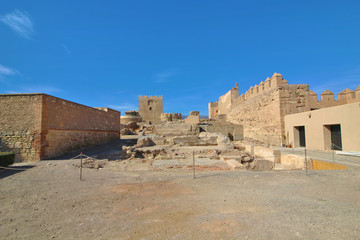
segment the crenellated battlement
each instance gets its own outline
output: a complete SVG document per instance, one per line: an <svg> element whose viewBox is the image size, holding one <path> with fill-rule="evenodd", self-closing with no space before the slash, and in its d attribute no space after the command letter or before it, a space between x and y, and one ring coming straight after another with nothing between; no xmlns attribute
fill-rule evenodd
<svg viewBox="0 0 360 240"><path fill-rule="evenodd" d="M162 100L163 98L163 96L150 96L152 95L148 96L147 95L143 96L139 96L139 101L141 99L148 100L153 99Z"/></svg>
<svg viewBox="0 0 360 240"><path fill-rule="evenodd" d="M181 120L182 118L182 114L180 113L163 113L162 115L161 113L160 119L161 117L161 121L168 122Z"/></svg>
<svg viewBox="0 0 360 240"><path fill-rule="evenodd" d="M337 94L337 99L335 99L335 94L329 90L328 89L324 91L324 92L320 94L320 100L318 100L318 94L313 91L309 90L308 96L311 109L315 109L327 107L340 105L349 103L358 102L360 101L360 84L354 91L350 89L347 88Z"/></svg>
<svg viewBox="0 0 360 240"><path fill-rule="evenodd" d="M320 96L321 100L318 100L318 94L309 89L309 84L289 84L280 73L274 73L272 77L269 77L259 83L252 86L244 93L236 96L236 93L233 88L228 92L220 97L216 103L209 103L209 117L212 119L217 119L221 116L225 116L227 121L233 123L242 125L244 128L244 136L249 139L253 139L267 144L276 145L284 144L286 139L284 118L286 115L335 106L356 102L360 102L360 84L355 90L345 89L337 94L337 98L335 101L335 94L329 90L325 90Z"/></svg>
<svg viewBox="0 0 360 240"><path fill-rule="evenodd" d="M240 98L236 100L236 102L243 101L247 100L258 95L268 91L282 85L287 85L288 81L284 79L282 75L278 73L275 72L271 78L269 77L266 78L265 81L261 81L258 85L251 86L248 91L247 91L239 97Z"/></svg>

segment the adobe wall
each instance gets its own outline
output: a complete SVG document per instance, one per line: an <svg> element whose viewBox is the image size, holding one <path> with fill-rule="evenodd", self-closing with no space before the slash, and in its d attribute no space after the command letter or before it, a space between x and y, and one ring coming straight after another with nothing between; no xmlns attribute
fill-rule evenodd
<svg viewBox="0 0 360 240"><path fill-rule="evenodd" d="M154 122L160 122L161 120L161 115L163 112L163 100L162 96L139 96L139 113L143 120L143 121Z"/></svg>
<svg viewBox="0 0 360 240"><path fill-rule="evenodd" d="M341 128L341 138L343 151L355 151L360 152L360 103L353 103L332 107L311 111L288 115L285 118L286 127L287 143L294 147L298 147L298 139L295 139L295 134L294 127L299 126L304 126L305 132L305 138L306 148L310 150L328 150L332 149L331 142L331 136L329 131L325 126L339 124Z"/></svg>
<svg viewBox="0 0 360 240"><path fill-rule="evenodd" d="M36 161L40 160L41 148L41 128L42 98L41 94L14 94L8 95L0 94L0 151L12 151L16 153L15 160L16 162L24 160L27 161Z"/></svg>
<svg viewBox="0 0 360 240"><path fill-rule="evenodd" d="M1 140L0 151L14 151L16 154L16 161L36 161L57 156L80 147L107 142L120 137L120 112L105 108L101 110L89 107L44 94L10 94L6 95L0 95L0 136Z"/></svg>
<svg viewBox="0 0 360 240"><path fill-rule="evenodd" d="M91 145L105 143L114 139L120 139L120 112L106 108L93 108L44 94L43 107L43 121L45 137L44 150L42 158L51 158L72 150Z"/></svg>

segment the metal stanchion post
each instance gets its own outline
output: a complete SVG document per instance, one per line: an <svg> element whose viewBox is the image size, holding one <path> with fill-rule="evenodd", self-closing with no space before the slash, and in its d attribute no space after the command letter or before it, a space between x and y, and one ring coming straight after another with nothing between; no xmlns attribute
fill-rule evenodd
<svg viewBox="0 0 360 240"><path fill-rule="evenodd" d="M83 155L81 151L80 158L80 180L82 180L82 157Z"/></svg>
<svg viewBox="0 0 360 240"><path fill-rule="evenodd" d="M195 179L195 163L194 150L193 153L193 179Z"/></svg>
<svg viewBox="0 0 360 240"><path fill-rule="evenodd" d="M307 159L306 146L305 148L305 152L304 150L305 156L305 164L306 176L308 174L307 163Z"/></svg>
<svg viewBox="0 0 360 240"><path fill-rule="evenodd" d="M333 162L334 164L335 152L334 143L332 143L332 152Z"/></svg>

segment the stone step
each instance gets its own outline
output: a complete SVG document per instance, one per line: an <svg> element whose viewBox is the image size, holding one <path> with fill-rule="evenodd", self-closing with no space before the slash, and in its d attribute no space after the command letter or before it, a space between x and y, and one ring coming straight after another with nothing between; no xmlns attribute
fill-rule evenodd
<svg viewBox="0 0 360 240"><path fill-rule="evenodd" d="M233 159L228 159L230 160L224 160L225 163L229 166L231 170L244 170L246 169L245 165L244 165L237 161Z"/></svg>

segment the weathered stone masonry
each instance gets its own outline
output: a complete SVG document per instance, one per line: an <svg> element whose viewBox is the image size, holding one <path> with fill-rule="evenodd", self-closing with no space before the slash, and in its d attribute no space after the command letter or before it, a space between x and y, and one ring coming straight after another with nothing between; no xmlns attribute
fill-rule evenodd
<svg viewBox="0 0 360 240"><path fill-rule="evenodd" d="M360 86L354 91L346 89L338 94L337 100L334 99L334 94L328 90L324 91L321 95L321 100L317 100L317 94L310 90L308 84L289 84L279 73L275 73L272 77L260 82L259 85L251 86L247 92L238 97L238 87L232 89L227 93L219 98L217 102L213 103L209 103L209 117L212 119L225 119L229 122L244 126L244 138L250 140L254 140L273 145L280 145L286 143L285 126L284 117L289 114L297 113L334 106L346 104L360 101Z"/></svg>
<svg viewBox="0 0 360 240"><path fill-rule="evenodd" d="M96 109L44 94L10 94L6 95L0 95L0 151L10 150L16 152L16 161L36 161L57 156L72 150L90 145L104 143L120 137L120 112L106 108Z"/></svg>

